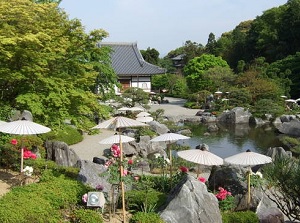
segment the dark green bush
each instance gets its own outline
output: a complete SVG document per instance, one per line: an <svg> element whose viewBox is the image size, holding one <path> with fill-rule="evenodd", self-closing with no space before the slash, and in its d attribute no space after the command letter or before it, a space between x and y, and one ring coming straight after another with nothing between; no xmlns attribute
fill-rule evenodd
<svg viewBox="0 0 300 223"><path fill-rule="evenodd" d="M88 209L77 209L73 212L74 218L72 222L89 223L103 223L103 219L101 214L98 212L94 210Z"/></svg>
<svg viewBox="0 0 300 223"><path fill-rule="evenodd" d="M66 177L63 174L55 176L51 170L43 171L42 182L14 188L8 193L1 198L0 207L0 223L7 223L50 222L63 222L64 217L61 210L68 209L70 205L78 204L81 203L81 197L87 190L85 186L77 181Z"/></svg>
<svg viewBox="0 0 300 223"><path fill-rule="evenodd" d="M44 140L59 141L64 142L69 145L72 145L82 141L83 140L83 136L82 135L78 130L73 127L69 125L66 125L61 128L61 129L49 132L49 133L44 134L41 136Z"/></svg>
<svg viewBox="0 0 300 223"><path fill-rule="evenodd" d="M157 213L152 212L148 213L144 212L138 212L134 214L130 220L130 223L164 223L164 222Z"/></svg>
<svg viewBox="0 0 300 223"><path fill-rule="evenodd" d="M154 211L158 208L164 203L166 199L166 195L164 193L156 191L152 189L148 189L150 190L135 190L127 191L125 194L125 199L127 203L127 208L131 211L142 211L149 212Z"/></svg>
<svg viewBox="0 0 300 223"><path fill-rule="evenodd" d="M259 223L259 219L257 215L254 212L250 211L242 211L240 212L222 212L222 222L225 223Z"/></svg>

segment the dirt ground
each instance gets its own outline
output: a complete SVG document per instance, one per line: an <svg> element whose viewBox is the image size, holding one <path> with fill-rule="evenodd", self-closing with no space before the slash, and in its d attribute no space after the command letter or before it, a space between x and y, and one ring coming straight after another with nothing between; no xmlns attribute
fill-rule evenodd
<svg viewBox="0 0 300 223"><path fill-rule="evenodd" d="M10 190L10 188L14 186L19 184L19 180L18 177L20 174L19 172L15 172L10 170L0 169L0 197L2 196Z"/></svg>

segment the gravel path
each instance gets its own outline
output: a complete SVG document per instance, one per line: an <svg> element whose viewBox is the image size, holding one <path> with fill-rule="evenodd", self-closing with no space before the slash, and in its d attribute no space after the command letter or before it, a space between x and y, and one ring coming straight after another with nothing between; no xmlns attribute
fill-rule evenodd
<svg viewBox="0 0 300 223"><path fill-rule="evenodd" d="M82 160L87 160L92 161L94 157L103 157L103 150L110 148L111 145L103 145L99 144L99 141L113 135L116 132L109 130L101 129L101 133L96 135L84 135L84 140L77 144L70 146ZM189 115L193 116L197 113L198 109L188 109L183 107L185 101L184 99L176 98L165 97L164 99L170 101L166 104L157 104L151 105L149 111L153 112L159 109L164 109L164 116L172 116Z"/></svg>

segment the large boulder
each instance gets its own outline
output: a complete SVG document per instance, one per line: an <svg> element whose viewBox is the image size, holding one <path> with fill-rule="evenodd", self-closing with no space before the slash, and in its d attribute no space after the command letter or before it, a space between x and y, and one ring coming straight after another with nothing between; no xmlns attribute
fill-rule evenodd
<svg viewBox="0 0 300 223"><path fill-rule="evenodd" d="M80 171L78 177L78 181L82 182L84 184L89 186L95 189L97 185L101 185L104 187L103 191L105 192L109 192L111 188L111 184L109 183L108 182L108 174L107 176L103 176L103 175L107 170L107 168L102 165L97 164L90 161L85 160L81 160L79 161Z"/></svg>
<svg viewBox="0 0 300 223"><path fill-rule="evenodd" d="M151 129L157 133L161 135L162 134L168 133L170 131L167 126L156 121L152 121L147 124L149 124Z"/></svg>
<svg viewBox="0 0 300 223"><path fill-rule="evenodd" d="M284 122L280 125L277 126L277 128L281 133L293 136L295 136L299 137L300 135L300 121L296 119L292 119L292 120L288 122Z"/></svg>
<svg viewBox="0 0 300 223"><path fill-rule="evenodd" d="M46 141L45 144L46 151L47 155L46 158L53 161L57 164L61 166L67 166L74 167L76 166L78 161L80 160L77 154L71 149L69 147L65 142L55 141Z"/></svg>
<svg viewBox="0 0 300 223"><path fill-rule="evenodd" d="M238 124L249 123L250 118L252 115L247 109L240 107L236 107L229 111L225 112L224 112L219 116L217 117L217 121L220 122L231 124Z"/></svg>
<svg viewBox="0 0 300 223"><path fill-rule="evenodd" d="M208 192L205 184L197 180L191 176L187 176L185 180L178 184L170 195L168 199L167 204L160 213L160 217L167 223L181 223L185 222L202 223L221 223L222 220L219 208L218 201L214 194Z"/></svg>

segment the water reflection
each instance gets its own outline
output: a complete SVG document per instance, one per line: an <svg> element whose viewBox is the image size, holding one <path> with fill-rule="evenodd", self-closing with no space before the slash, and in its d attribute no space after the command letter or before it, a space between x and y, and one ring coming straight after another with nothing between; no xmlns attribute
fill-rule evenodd
<svg viewBox="0 0 300 223"><path fill-rule="evenodd" d="M217 124L220 130L217 132L210 133L210 135L206 135L207 130L207 126L202 124L200 125L190 125L193 135L190 139L178 142L179 144L184 145L189 145L193 149L198 145L204 143L208 145L211 152L223 158L234 155L241 152L245 152L248 148L252 151L264 154L268 148L273 147L282 146L282 143L278 139L275 129L269 126L259 127L252 127L247 124L226 126Z"/></svg>

